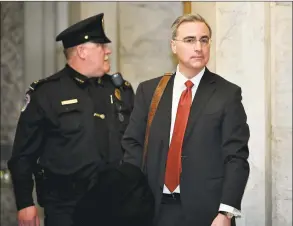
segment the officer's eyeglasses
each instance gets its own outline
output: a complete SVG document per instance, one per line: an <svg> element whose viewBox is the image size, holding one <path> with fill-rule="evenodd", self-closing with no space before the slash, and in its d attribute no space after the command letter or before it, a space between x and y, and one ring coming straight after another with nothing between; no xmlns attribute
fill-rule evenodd
<svg viewBox="0 0 293 226"><path fill-rule="evenodd" d="M195 38L197 37L188 37L181 39L183 40L175 39L173 40L175 41L179 41L185 43L185 44L193 46L194 45L198 42L197 41L199 41L202 47L206 47L210 45L211 39L208 37L205 36L203 37L198 40Z"/></svg>

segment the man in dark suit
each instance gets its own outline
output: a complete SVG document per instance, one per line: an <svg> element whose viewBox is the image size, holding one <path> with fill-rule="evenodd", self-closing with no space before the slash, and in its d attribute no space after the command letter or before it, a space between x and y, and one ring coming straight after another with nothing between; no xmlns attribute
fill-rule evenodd
<svg viewBox="0 0 293 226"><path fill-rule="evenodd" d="M146 161L146 171L149 183L155 198L155 208L156 216L153 223L157 226L226 226L235 225L235 217L240 217L241 202L249 174L249 165L247 161L249 153L248 147L249 133L246 114L242 104L241 88L236 85L209 71L206 67L210 54L211 28L200 15L184 15L176 19L172 26L172 36L171 47L179 62L176 71L171 77L163 94L151 126ZM139 166L141 165L148 113L152 97L160 78L156 78L141 83L138 87L136 95L134 109L122 141L125 152L124 161Z"/></svg>

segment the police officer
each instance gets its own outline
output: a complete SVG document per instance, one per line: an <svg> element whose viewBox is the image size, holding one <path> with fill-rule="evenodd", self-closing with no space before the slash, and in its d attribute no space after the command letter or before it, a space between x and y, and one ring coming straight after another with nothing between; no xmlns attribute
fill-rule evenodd
<svg viewBox="0 0 293 226"><path fill-rule="evenodd" d="M14 187L19 223L25 226L39 225L39 221L36 208L32 196L34 175L39 203L44 207L45 219L45 226L73 226L73 215L77 202L95 181L98 176L98 172L106 168L118 165L123 155L120 141L128 123L129 117L133 107L134 94L131 85L120 77L106 74L110 69L109 56L111 52L107 44L111 42L104 33L103 12L77 23L66 29L57 36L56 41L62 41L67 62L66 66L62 70L51 76L31 84L26 95L26 101L21 113L18 124L11 158L8 163Z"/></svg>

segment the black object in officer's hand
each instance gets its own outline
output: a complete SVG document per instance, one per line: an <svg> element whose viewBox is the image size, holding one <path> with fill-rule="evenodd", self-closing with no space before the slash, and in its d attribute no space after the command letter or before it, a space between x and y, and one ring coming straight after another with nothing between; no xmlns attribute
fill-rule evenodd
<svg viewBox="0 0 293 226"><path fill-rule="evenodd" d="M33 174L34 174L36 189L37 201L39 205L39 206L43 207L44 201L45 185L45 181L44 172L42 168L39 164L40 163L35 163L34 168Z"/></svg>
<svg viewBox="0 0 293 226"><path fill-rule="evenodd" d="M98 219L98 223L95 225L120 226L148 226L152 223L154 216L155 203L153 194L148 184L147 178L139 168L129 163L125 162L116 168L111 168L100 172L98 181L79 202L75 211L74 220L76 225L91 225Z"/></svg>
<svg viewBox="0 0 293 226"><path fill-rule="evenodd" d="M120 88L122 85L124 81L123 77L122 77L121 73L117 72L118 73L113 74L111 77L113 84L118 88Z"/></svg>

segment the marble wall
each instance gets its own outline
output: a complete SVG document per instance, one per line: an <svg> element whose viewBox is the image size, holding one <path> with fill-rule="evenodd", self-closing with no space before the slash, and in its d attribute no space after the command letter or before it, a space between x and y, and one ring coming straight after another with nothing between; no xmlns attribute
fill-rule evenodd
<svg viewBox="0 0 293 226"><path fill-rule="evenodd" d="M277 2L271 4L271 18L270 23L271 33L271 58L270 62L271 70L271 122L272 132L271 136L272 146L271 152L272 156L272 226L292 226L292 3Z"/></svg>
<svg viewBox="0 0 293 226"><path fill-rule="evenodd" d="M243 217L238 221L238 225L248 226L287 226L292 225L292 3L277 2L273 3L265 2L211 2L207 3L199 2L192 2L192 12L200 14L206 18L213 30L213 36L211 61L208 66L217 73L242 87L243 95L243 103L246 110L251 131L250 148L250 158L251 172L243 201L242 209Z"/></svg>
<svg viewBox="0 0 293 226"><path fill-rule="evenodd" d="M16 124L19 116L18 112L22 105L24 86L23 66L24 30L24 25L23 21L24 15L24 3L2 2L1 5L1 144L6 144L10 145L13 142Z"/></svg>
<svg viewBox="0 0 293 226"><path fill-rule="evenodd" d="M5 168L5 162L9 157L12 143L13 143L15 131L20 109L23 103L24 95L23 97L24 87L24 57L23 53L24 45L24 4L15 2L1 2L1 169ZM11 186L1 180L1 226L17 226L15 204Z"/></svg>
<svg viewBox="0 0 293 226"><path fill-rule="evenodd" d="M171 32L171 26L175 19L183 13L183 6L182 2L120 2L119 5L119 48L119 68L132 83L135 89L139 83L145 80L163 75L166 72L171 72L175 70L175 66L170 48Z"/></svg>

